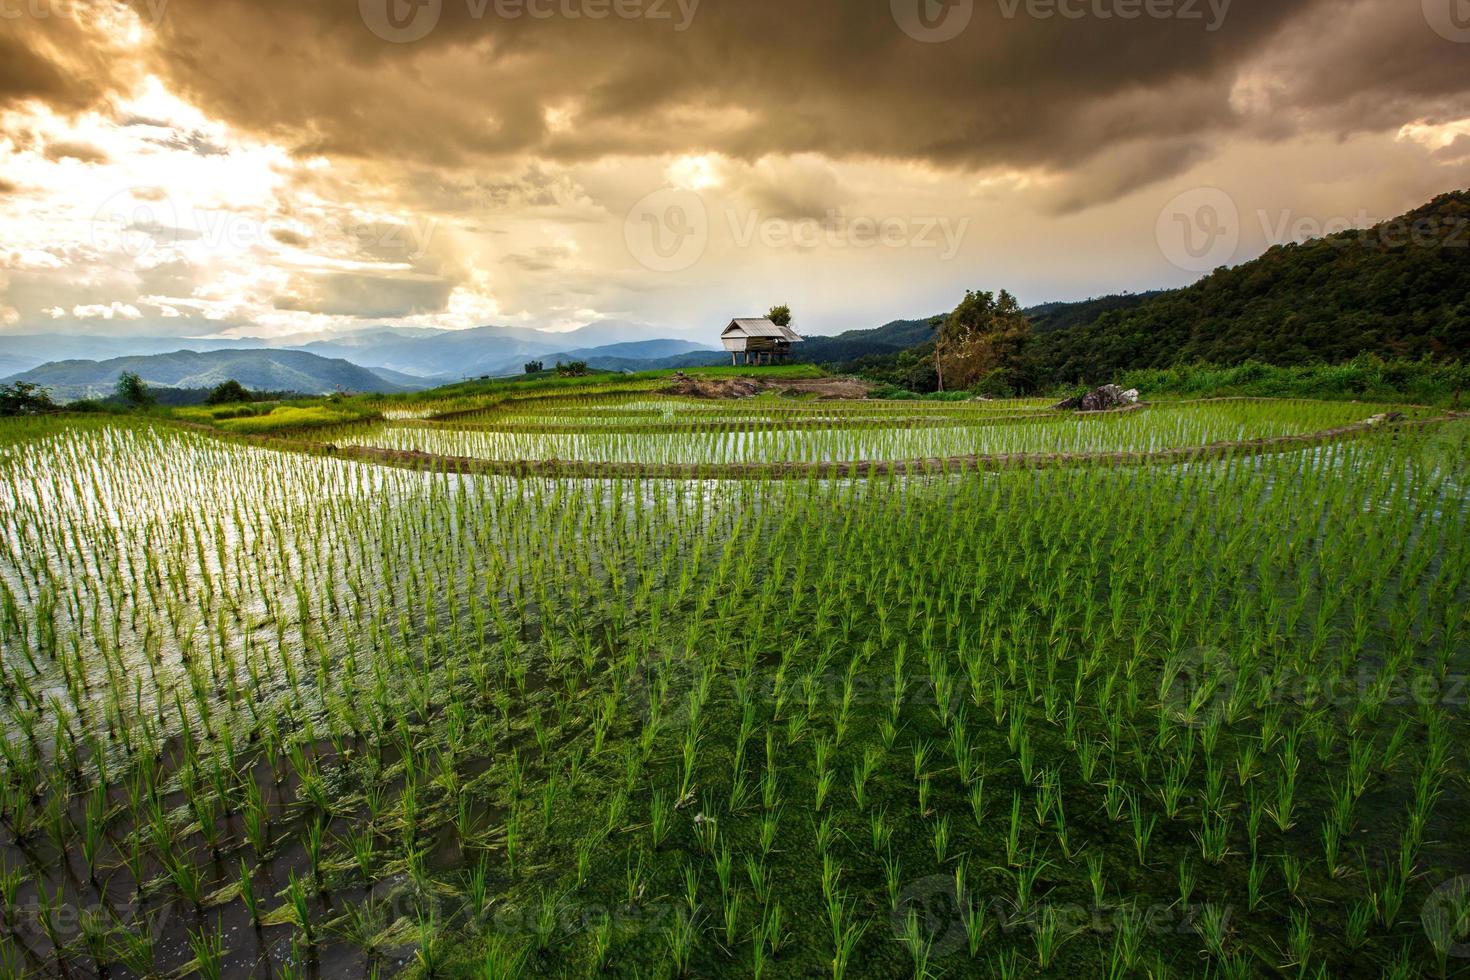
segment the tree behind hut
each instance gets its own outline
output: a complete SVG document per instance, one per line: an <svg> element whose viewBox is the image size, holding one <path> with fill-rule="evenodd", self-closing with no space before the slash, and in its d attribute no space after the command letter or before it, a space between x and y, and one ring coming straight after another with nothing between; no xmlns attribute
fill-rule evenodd
<svg viewBox="0 0 1470 980"><path fill-rule="evenodd" d="M1030 335L1030 324L1015 298L1003 289L997 296L990 291L967 291L966 295L953 312L937 323L934 358L940 390L964 390L981 382L1021 371L1022 356Z"/></svg>

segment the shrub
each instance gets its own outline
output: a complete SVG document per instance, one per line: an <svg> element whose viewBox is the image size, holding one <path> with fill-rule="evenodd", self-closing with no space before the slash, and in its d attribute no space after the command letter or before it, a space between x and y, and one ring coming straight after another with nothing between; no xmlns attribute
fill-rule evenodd
<svg viewBox="0 0 1470 980"><path fill-rule="evenodd" d="M252 401L252 395L244 386L234 379L229 379L215 387L206 398L205 404L210 406L232 404Z"/></svg>
<svg viewBox="0 0 1470 980"><path fill-rule="evenodd" d="M374 412L346 407L336 407L329 404L302 406L276 406L268 414L244 417L220 419L217 425L226 431L243 434L276 434L295 428L305 428L353 422L377 416Z"/></svg>
<svg viewBox="0 0 1470 980"><path fill-rule="evenodd" d="M17 381L11 384L0 386L0 416L11 416L41 414L54 411L57 407L50 397L49 390L27 382Z"/></svg>
<svg viewBox="0 0 1470 980"><path fill-rule="evenodd" d="M136 409L151 407L155 402L154 396L137 372L123 372L119 377L115 387L117 397L121 399L128 407Z"/></svg>

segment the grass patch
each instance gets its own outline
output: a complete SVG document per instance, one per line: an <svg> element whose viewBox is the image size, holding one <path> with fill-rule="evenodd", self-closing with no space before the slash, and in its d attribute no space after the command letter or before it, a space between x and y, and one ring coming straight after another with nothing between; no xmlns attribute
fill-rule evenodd
<svg viewBox="0 0 1470 980"><path fill-rule="evenodd" d="M1470 367L1459 362L1386 360L1366 355L1344 364L1281 367L1252 362L1226 368L1204 365L1125 372L1117 382L1125 388L1137 388L1149 399L1167 395L1190 397L1235 396L1391 401L1443 406L1457 409L1466 405L1466 394L1470 389Z"/></svg>

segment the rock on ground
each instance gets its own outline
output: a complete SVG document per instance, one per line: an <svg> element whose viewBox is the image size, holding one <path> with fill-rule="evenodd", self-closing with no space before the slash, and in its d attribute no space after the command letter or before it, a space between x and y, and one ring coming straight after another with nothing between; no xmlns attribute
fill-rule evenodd
<svg viewBox="0 0 1470 980"><path fill-rule="evenodd" d="M1116 385L1108 384L1095 389L1083 395L1067 399L1054 406L1057 410L1074 410L1084 412L1096 412L1139 404L1140 394L1136 388L1125 391Z"/></svg>

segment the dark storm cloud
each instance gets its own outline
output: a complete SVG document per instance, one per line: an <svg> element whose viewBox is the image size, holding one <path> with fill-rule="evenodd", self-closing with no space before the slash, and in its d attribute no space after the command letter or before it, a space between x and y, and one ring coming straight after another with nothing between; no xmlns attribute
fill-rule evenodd
<svg viewBox="0 0 1470 980"><path fill-rule="evenodd" d="M164 64L173 84L215 112L257 130L275 132L311 152L412 157L449 165L484 155L527 153L568 161L610 154L715 150L750 159L773 152L896 157L959 165L1010 163L1067 166L1095 152L1098 142L1178 134L1228 123L1231 68L1259 50L1309 0L1236 1L1217 31L1201 20L1037 19L1022 11L1008 19L997 0L977 4L969 28L946 44L920 43L900 29L886 3L703 0L685 31L674 30L678 20L496 17L496 5L446 0L433 30L416 43L386 43L369 30L357 4L302 4L294 0L178 0L160 26ZM543 109L575 104L574 124L560 132L548 126ZM1109 130L1099 134L1088 118L1100 110Z"/></svg>
<svg viewBox="0 0 1470 980"><path fill-rule="evenodd" d="M9 11L12 15L0 19L0 109L12 108L28 100L38 100L58 110L70 112L94 106L116 87L128 84L135 77L131 69L116 65L110 39L95 26L81 18L52 13L41 4L45 16L32 16L27 7Z"/></svg>
<svg viewBox="0 0 1470 980"><path fill-rule="evenodd" d="M352 157L400 170L410 166L464 174L485 163L520 157L567 163L630 155L716 151L751 162L773 153L917 161L944 168L1031 167L1067 176L1072 186L1051 205L1059 213L1127 192L1175 173L1239 133L1282 139L1303 131L1384 130L1416 118L1470 113L1470 44L1455 43L1433 29L1419 3L1391 0L951 0L949 9L924 0L455 0L302 3L298 0L173 0L159 19L150 0L132 0L154 32L145 67L209 114L306 154ZM77 23L57 17L0 37L0 104L26 96L72 108L94 102L120 81L101 44ZM925 43L899 27L905 6L973 11L965 28L943 43ZM409 44L384 40L389 4L401 18L432 17ZM512 189L486 184L477 192L489 199L526 192L520 181ZM823 195L810 193L775 206L805 212ZM1257 104L1239 100L1239 85L1248 77L1260 86Z"/></svg>
<svg viewBox="0 0 1470 980"><path fill-rule="evenodd" d="M1166 177L1202 154L1202 143L1246 125L1231 97L1242 70L1295 32L1303 36L1277 68L1276 109L1312 111L1337 130L1401 124L1417 102L1450 103L1470 91L1469 46L1452 44L1432 31L1416 5L1397 0L1245 0L1164 4L1162 9L1199 11L1201 18L1098 16L1097 11L1138 10L1139 0L1076 0L1066 9L1091 11L1073 18L1034 0L976 0L967 29L944 43L922 43L900 29L888 3L769 0L663 2L668 19L585 15L598 0L559 0L549 18L498 16L496 1L445 0L431 30L413 43L389 43L371 31L358 3L302 4L295 0L177 0L160 26L161 71L208 110L306 151L454 166L482 158L523 154L567 162L624 154L717 151L751 161L772 152L903 159L960 167L999 165L1071 171L1111 150L1107 173L1087 177L1056 208L1064 211ZM1272 126L1311 127L1313 120L1272 114ZM547 125L547 110L569 110L567 125ZM693 16L680 32L681 11Z"/></svg>

